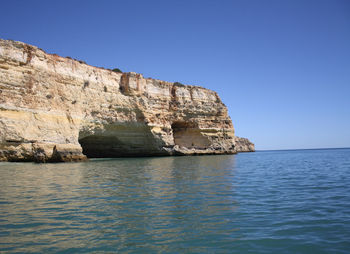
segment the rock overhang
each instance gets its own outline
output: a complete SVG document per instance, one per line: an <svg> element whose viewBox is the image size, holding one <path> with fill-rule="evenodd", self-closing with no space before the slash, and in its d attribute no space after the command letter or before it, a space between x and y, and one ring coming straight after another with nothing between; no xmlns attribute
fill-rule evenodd
<svg viewBox="0 0 350 254"><path fill-rule="evenodd" d="M70 161L83 160L87 157L99 157L144 156L206 154L231 154L236 152L235 147L234 129L226 107L222 102L216 92L202 87L185 85L148 78L136 73L118 73L105 69L91 66L73 59L46 53L36 47L20 42L0 40L0 89L1 93L0 104L0 160L19 161Z"/></svg>

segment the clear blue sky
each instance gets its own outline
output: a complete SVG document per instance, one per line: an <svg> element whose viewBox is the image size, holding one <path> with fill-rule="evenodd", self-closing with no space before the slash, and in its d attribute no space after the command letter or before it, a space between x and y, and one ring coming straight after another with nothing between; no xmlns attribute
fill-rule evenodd
<svg viewBox="0 0 350 254"><path fill-rule="evenodd" d="M135 71L149 77L201 86L217 91L228 108L238 136L249 137L259 149L317 148L328 147L350 147L350 0L300 0L178 1L102 1L77 1L25 1L1 1L0 38L18 40L37 46L48 52L84 60L89 64L109 68L117 67L125 71Z"/></svg>

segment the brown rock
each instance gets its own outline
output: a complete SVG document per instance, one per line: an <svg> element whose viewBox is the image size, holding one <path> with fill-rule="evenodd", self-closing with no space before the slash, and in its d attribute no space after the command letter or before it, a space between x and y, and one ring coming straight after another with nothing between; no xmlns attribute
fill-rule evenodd
<svg viewBox="0 0 350 254"><path fill-rule="evenodd" d="M0 40L0 161L36 161L41 162L64 161L77 161L92 157L151 156L157 155L228 154L235 153L234 129L226 107L215 92L198 86L189 86L147 78L135 73L117 73L110 70L94 67L72 59L46 53L36 47L21 42Z"/></svg>
<svg viewBox="0 0 350 254"><path fill-rule="evenodd" d="M235 148L236 152L254 152L255 150L255 145L248 140L247 138L242 138L237 136L236 135L234 139L235 141Z"/></svg>

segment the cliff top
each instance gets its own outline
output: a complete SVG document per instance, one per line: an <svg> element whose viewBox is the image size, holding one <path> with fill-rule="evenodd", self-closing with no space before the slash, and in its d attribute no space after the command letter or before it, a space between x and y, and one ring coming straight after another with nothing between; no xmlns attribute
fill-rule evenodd
<svg viewBox="0 0 350 254"><path fill-rule="evenodd" d="M49 53L42 49L36 46L19 41L2 39L0 37L0 46L5 45L3 46L10 45L11 45L17 48L24 49L25 52L40 51L44 54L50 55L62 60L65 61L69 60L70 61L81 64L86 65L90 67L111 72L121 76L121 75L125 74L129 76L136 76L140 78L143 78L147 80L153 80L158 82L162 85L171 85L187 87L192 88L198 88L216 92L210 89L201 86L195 85L181 84L183 83L178 82L174 82L164 81L162 80L149 77L145 78L142 73L130 72L116 72L111 69L90 65L85 62L86 61L76 59L69 56L64 57L59 55L55 53ZM2 53L0 47L0 54Z"/></svg>

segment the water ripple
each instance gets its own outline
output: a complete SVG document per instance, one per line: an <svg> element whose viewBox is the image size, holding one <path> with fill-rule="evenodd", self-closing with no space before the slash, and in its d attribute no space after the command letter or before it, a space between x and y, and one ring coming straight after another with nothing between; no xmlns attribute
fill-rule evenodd
<svg viewBox="0 0 350 254"><path fill-rule="evenodd" d="M249 153L232 156L211 156L93 160L87 163L48 164L14 163L0 163L0 251L15 252L69 253L73 252L174 253L349 253L350 225L350 149L333 150L279 151Z"/></svg>

